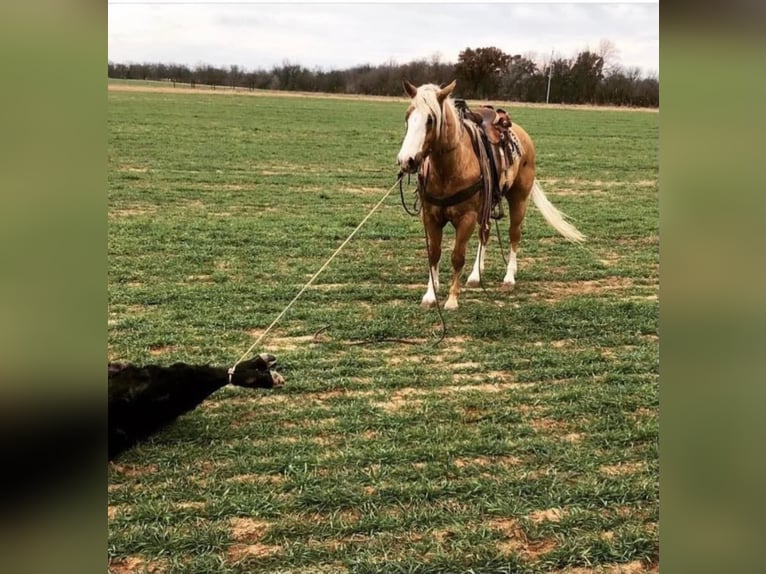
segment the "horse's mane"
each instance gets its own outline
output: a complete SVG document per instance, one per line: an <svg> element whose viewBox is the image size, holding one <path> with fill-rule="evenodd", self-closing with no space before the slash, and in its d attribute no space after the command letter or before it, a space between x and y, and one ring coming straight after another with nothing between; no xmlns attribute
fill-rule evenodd
<svg viewBox="0 0 766 574"><path fill-rule="evenodd" d="M441 106L438 101L437 94L442 88L435 84L425 84L419 87L415 96L412 100L413 107L433 116L435 121L434 127L436 138L440 139L444 118L443 107L447 113L452 115L453 120L457 120L457 113L452 98L448 97Z"/></svg>

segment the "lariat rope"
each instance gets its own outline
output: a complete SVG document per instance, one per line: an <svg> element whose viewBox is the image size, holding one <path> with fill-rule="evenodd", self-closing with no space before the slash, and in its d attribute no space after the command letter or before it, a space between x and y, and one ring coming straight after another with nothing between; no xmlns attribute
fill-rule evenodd
<svg viewBox="0 0 766 574"><path fill-rule="evenodd" d="M268 327L244 353L239 358L230 369L228 369L229 382L230 384L236 368L264 338L290 308L312 284L316 278L320 275L367 221L386 199L396 186L401 180L404 174L400 174L397 180L388 190L379 201L339 247L335 251L329 258L311 278L272 322Z"/></svg>

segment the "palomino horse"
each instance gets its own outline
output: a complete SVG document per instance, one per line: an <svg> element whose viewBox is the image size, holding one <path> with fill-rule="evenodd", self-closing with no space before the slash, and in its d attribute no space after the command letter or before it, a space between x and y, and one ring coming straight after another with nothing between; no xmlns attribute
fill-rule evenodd
<svg viewBox="0 0 766 574"><path fill-rule="evenodd" d="M443 229L449 221L455 229L456 235L451 258L453 273L449 295L444 309L457 309L460 289L460 278L465 262L466 246L489 199L479 191L483 171L466 124L460 119L450 95L456 84L456 80L442 88L431 83L416 87L405 80L403 86L412 100L405 114L406 132L397 160L401 169L408 173L420 173L420 194L422 205L422 219L427 236L430 272L427 290L422 300L423 307L436 305L436 293L439 287L439 267ZM518 152L498 177L501 192L508 202L510 217L510 251L503 287L509 289L514 287L521 228L530 196L549 224L569 241L582 242L584 237L548 200L535 178L535 149L528 133L514 122L510 129L518 144ZM479 232L480 242L476 260L466 286L479 286L489 234L486 228Z"/></svg>

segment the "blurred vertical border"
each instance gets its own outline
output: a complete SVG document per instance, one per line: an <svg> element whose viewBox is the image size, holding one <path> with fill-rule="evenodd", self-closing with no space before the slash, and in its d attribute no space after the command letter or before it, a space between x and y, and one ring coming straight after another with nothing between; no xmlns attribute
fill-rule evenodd
<svg viewBox="0 0 766 574"><path fill-rule="evenodd" d="M766 273L764 209L766 205L764 139L766 92L764 23L766 12L763 3L733 1L726 3L705 2L690 4L663 3L660 16L661 70L660 212L661 216L661 561L661 572L760 572L763 568L760 552L766 533L764 510L766 415L766 313L764 277Z"/></svg>
<svg viewBox="0 0 766 574"><path fill-rule="evenodd" d="M107 3L102 1L64 0L11 0L0 5L0 315L0 475L0 552L6 572L103 572L106 558L105 467L106 392L104 363L106 338L106 120Z"/></svg>

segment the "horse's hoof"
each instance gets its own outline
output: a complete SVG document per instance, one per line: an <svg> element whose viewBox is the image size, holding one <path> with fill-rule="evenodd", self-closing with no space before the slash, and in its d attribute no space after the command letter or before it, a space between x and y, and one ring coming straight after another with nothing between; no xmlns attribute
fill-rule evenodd
<svg viewBox="0 0 766 574"><path fill-rule="evenodd" d="M510 291L514 290L515 286L515 282L505 282L505 280L502 284L501 289L504 291Z"/></svg>
<svg viewBox="0 0 766 574"><path fill-rule="evenodd" d="M466 287L472 288L475 287L479 287L480 285L480 280L475 279L471 279L469 278L466 283Z"/></svg>
<svg viewBox="0 0 766 574"><path fill-rule="evenodd" d="M429 309L435 306L436 305L436 301L426 300L425 299L420 303L421 308L425 309Z"/></svg>
<svg viewBox="0 0 766 574"><path fill-rule="evenodd" d="M458 304L457 300L448 299L444 306L445 311L446 310L454 310L458 309Z"/></svg>

